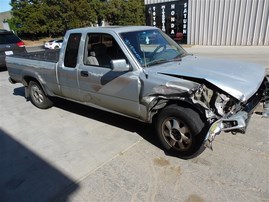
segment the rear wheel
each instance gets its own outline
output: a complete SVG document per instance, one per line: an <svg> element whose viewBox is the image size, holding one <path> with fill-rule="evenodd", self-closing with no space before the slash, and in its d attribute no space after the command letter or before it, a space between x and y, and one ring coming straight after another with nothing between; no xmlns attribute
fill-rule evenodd
<svg viewBox="0 0 269 202"><path fill-rule="evenodd" d="M32 103L39 108L44 109L50 108L53 104L51 100L47 97L40 85L36 82L34 81L30 81L29 86L29 92L31 100Z"/></svg>
<svg viewBox="0 0 269 202"><path fill-rule="evenodd" d="M176 105L170 105L161 111L157 118L156 125L157 134L160 142L164 148L168 152L185 159L192 158L200 154L205 148L202 144L206 134L203 132L204 124L197 112L190 108L187 108Z"/></svg>

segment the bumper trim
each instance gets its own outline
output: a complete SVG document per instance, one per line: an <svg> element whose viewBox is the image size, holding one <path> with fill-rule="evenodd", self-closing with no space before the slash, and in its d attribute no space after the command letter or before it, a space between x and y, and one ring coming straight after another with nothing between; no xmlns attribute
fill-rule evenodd
<svg viewBox="0 0 269 202"><path fill-rule="evenodd" d="M264 98L263 109L264 110L262 116L263 117L269 118L269 78L267 78L267 82L265 84Z"/></svg>
<svg viewBox="0 0 269 202"><path fill-rule="evenodd" d="M262 117L267 118L269 118L269 101L268 101L264 103L263 108L264 110L262 114Z"/></svg>
<svg viewBox="0 0 269 202"><path fill-rule="evenodd" d="M222 131L227 132L236 132L245 133L249 117L248 113L244 111L240 111L229 118L228 119L222 118L224 119L220 119L214 122L209 129L205 139L204 142L204 146L212 150L213 150L212 145L213 142L217 134L218 136Z"/></svg>

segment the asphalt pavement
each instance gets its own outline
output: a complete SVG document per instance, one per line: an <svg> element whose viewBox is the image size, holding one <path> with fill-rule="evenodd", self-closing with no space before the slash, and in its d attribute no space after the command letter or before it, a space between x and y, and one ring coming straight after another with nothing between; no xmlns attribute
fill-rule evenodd
<svg viewBox="0 0 269 202"><path fill-rule="evenodd" d="M8 75L6 71L1 71L0 76L0 202L11 201L72 201L76 202L91 201L137 201L141 202L156 201L164 202L169 201L197 202L210 201L269 201L269 120L254 113L246 134L233 135L229 133L222 133L216 137L213 147L214 151L206 150L199 156L190 160L183 160L169 155L162 151L150 126L130 119L63 100L55 100L55 106L47 110L41 110L35 107L24 98L24 90L21 84L12 85L8 81ZM187 52L212 57L220 57L232 60L242 60L261 64L269 68L269 47L215 47L187 46Z"/></svg>

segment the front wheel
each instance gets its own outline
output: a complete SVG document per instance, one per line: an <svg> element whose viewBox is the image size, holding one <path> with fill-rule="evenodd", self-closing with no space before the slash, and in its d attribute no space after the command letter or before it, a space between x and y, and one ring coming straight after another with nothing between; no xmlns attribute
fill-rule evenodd
<svg viewBox="0 0 269 202"><path fill-rule="evenodd" d="M157 132L158 138L161 144L165 150L172 154L185 159L192 158L200 154L205 148L202 144L206 134L202 131L205 126L204 122L201 120L200 116L197 112L190 108L183 107L176 105L170 105L162 110L158 116L155 125Z"/></svg>
<svg viewBox="0 0 269 202"><path fill-rule="evenodd" d="M47 97L40 85L36 82L34 81L30 81L29 86L29 92L32 104L33 104L39 108L44 109L50 108L53 104L51 100Z"/></svg>

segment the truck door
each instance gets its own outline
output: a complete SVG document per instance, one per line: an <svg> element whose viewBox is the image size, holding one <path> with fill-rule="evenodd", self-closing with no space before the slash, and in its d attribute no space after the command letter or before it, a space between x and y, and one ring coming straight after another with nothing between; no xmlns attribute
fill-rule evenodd
<svg viewBox="0 0 269 202"><path fill-rule="evenodd" d="M81 99L86 102L125 114L133 116L138 116L139 112L139 90L140 92L139 78L136 71L132 70L124 72L120 71L112 71L110 64L111 60L125 59L129 63L127 58L116 41L111 35L102 33L92 33L87 35L83 64L80 64L78 77L81 95Z"/></svg>
<svg viewBox="0 0 269 202"><path fill-rule="evenodd" d="M69 36L66 47L65 48L65 53L64 57L61 61L60 59L58 70L57 70L60 88L63 96L66 97L73 99L78 100L80 96L79 93L79 89L77 79L78 67L77 69L78 63L78 57L80 41L81 37L81 33L71 33Z"/></svg>

